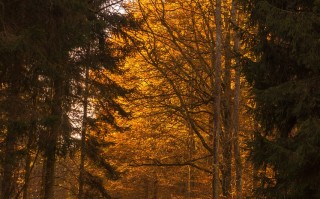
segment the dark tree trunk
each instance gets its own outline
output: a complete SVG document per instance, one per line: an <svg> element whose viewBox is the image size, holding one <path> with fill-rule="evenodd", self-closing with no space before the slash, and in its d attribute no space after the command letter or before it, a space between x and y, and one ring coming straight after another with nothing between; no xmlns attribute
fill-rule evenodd
<svg viewBox="0 0 320 199"><path fill-rule="evenodd" d="M57 144L59 133L62 129L61 128L62 106L62 82L63 81L58 78L54 81L53 89L54 91L52 103L52 116L53 120L50 133L49 132L47 143L46 141L45 158L45 167L44 188L44 199L54 199L54 192L55 174L56 152L57 148Z"/></svg>
<svg viewBox="0 0 320 199"><path fill-rule="evenodd" d="M31 156L30 152L31 148L32 138L31 133L29 133L27 147L27 151L25 163L25 173L24 180L23 195L23 199L27 199L29 198L28 195L29 181L31 170L30 163L31 165Z"/></svg>
<svg viewBox="0 0 320 199"><path fill-rule="evenodd" d="M230 31L231 31L229 24L229 17L225 15L226 27L227 31L225 41L225 65L223 79L223 87L224 95L222 105L223 103L223 120L224 130L221 136L222 148L223 161L222 166L222 192L223 196L227 198L231 198L232 188L231 183L232 185L232 134L233 120L232 116L233 112L232 107L232 101L231 78L231 52L230 45L231 35Z"/></svg>
<svg viewBox="0 0 320 199"><path fill-rule="evenodd" d="M143 181L144 181L144 185L143 187L144 189L143 188L144 193L144 197L145 199L149 199L149 181L148 177L145 177Z"/></svg>
<svg viewBox="0 0 320 199"><path fill-rule="evenodd" d="M84 194L83 196L84 189L84 185L85 175L84 177L85 171L85 159L86 147L85 149L86 141L85 143L86 138L87 118L88 98L88 83L89 73L88 68L86 65L85 72L85 87L83 103L83 114L82 123L81 142L81 147L80 164L79 183L79 188L78 199L84 199Z"/></svg>
<svg viewBox="0 0 320 199"><path fill-rule="evenodd" d="M242 197L242 166L240 149L239 142L239 129L240 123L239 119L240 111L240 88L240 82L240 75L239 60L238 55L236 55L235 63L236 63L235 74L235 78L234 111L234 122L233 127L234 125L233 137L234 155L235 161L236 183L236 192L237 196L236 197L237 199L241 199ZM232 1L231 16L231 20L234 25L238 24L237 16L236 3L234 0ZM238 32L236 31L234 35L234 52L238 54L240 50L240 41Z"/></svg>
<svg viewBox="0 0 320 199"><path fill-rule="evenodd" d="M157 199L158 197L158 180L156 176L155 175L155 179L153 181L152 186L153 190L151 199Z"/></svg>
<svg viewBox="0 0 320 199"><path fill-rule="evenodd" d="M213 68L215 76L214 89L213 93L215 97L214 108L213 106L214 119L213 140L214 138L213 145L213 167L212 190L212 198L217 199L219 196L219 186L220 182L219 177L219 166L220 160L219 156L221 124L220 118L221 114L221 74L222 52L223 48L222 47L222 30L221 7L221 0L214 1L212 0L210 2L212 10L214 12L216 29L216 33L215 44L211 44L212 50L214 45L215 47L215 53L212 53L212 60L215 54L215 60L211 63L215 66Z"/></svg>
<svg viewBox="0 0 320 199"><path fill-rule="evenodd" d="M1 199L10 199L12 198L14 193L15 193L15 184L14 173L16 166L17 161L16 160L16 153L15 149L16 141L16 133L14 129L15 124L12 122L10 122L8 129L7 135L5 141L5 145L4 154L5 152L3 171L2 187L1 194Z"/></svg>
<svg viewBox="0 0 320 199"><path fill-rule="evenodd" d="M16 182L14 178L14 173L16 169L17 165L16 148L18 137L22 130L19 118L19 113L24 111L21 105L19 94L20 91L22 66L19 62L19 58L17 56L16 61L9 69L8 79L8 83L9 81L6 105L7 121L7 133L6 137L4 141L4 154L5 154L3 166L3 174L1 191L0 198L3 199L11 199L16 191Z"/></svg>

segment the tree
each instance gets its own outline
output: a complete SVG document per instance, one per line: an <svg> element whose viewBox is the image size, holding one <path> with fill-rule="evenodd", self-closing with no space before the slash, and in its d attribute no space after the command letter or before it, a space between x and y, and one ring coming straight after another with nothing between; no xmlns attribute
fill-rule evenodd
<svg viewBox="0 0 320 199"><path fill-rule="evenodd" d="M113 5L122 6L122 1L101 1L100 4L95 5L90 9L93 25L91 28L91 33L89 39L82 49L79 56L84 60L78 60L83 70L83 78L78 82L79 87L84 91L80 101L83 105L83 111L81 131L80 161L79 184L79 189L78 198L95 198L99 195L106 198L111 198L104 186L104 178L116 180L119 176L115 169L106 159L104 152L112 144L105 141L108 134L114 131L123 131L123 126L119 125L118 119L123 118L127 118L131 115L127 111L123 109L122 104L118 102L119 98L124 98L131 90L119 85L115 79L120 78L124 72L121 68L122 62L132 50L131 46L127 40L126 36L125 29L133 29L137 28L137 24L128 13L124 14L113 10ZM93 165L91 171L85 168L86 158ZM89 118L88 111L90 108L94 115ZM100 171L106 173L102 177L93 173L100 173Z"/></svg>
<svg viewBox="0 0 320 199"><path fill-rule="evenodd" d="M214 60L210 63L214 64L212 68L214 71L215 78L214 85L214 102L213 109L214 117L213 140L214 138L213 145L213 180L212 184L213 188L213 193L212 198L218 198L220 194L219 193L219 162L220 164L219 157L219 151L221 128L221 121L220 117L221 113L221 81L222 55L222 47L223 43L222 38L222 23L221 4L221 0L216 0L216 7L214 7L213 1L211 1L212 11L215 10L214 14L215 18L216 34L215 43L213 43L213 40L210 46L213 52L214 44L215 44L215 50L211 55Z"/></svg>
<svg viewBox="0 0 320 199"><path fill-rule="evenodd" d="M254 31L254 36L247 32L247 40L254 56L242 60L245 64L243 71L248 81L252 86L255 102L254 110L255 118L259 123L260 131L255 134L251 158L257 166L271 168L273 173L268 172L261 180L260 192L263 196L275 198L320 198L320 190L318 184L320 177L317 167L320 163L319 138L320 134L319 95L319 63L320 59L319 46L319 17L320 5L319 1L302 1L298 0L292 1L253 0L242 3L250 14L250 21Z"/></svg>
<svg viewBox="0 0 320 199"><path fill-rule="evenodd" d="M118 6L122 2L109 0L93 1L74 0L70 1L62 0L36 2L32 1L17 2L13 1L1 1L0 56L1 96L1 154L3 158L1 162L1 198L18 198L23 191L23 197L28 199L28 187L30 176L32 177L31 158L35 159L36 167L39 167L37 159L39 150L43 159L42 198L54 198L56 166L57 159L64 157L71 151L75 149L77 141L72 135L77 133L74 121L79 113L76 106L81 102L82 94L81 89L84 71L93 70L98 74L104 71L120 72L117 67L120 60L127 55L127 47L118 47L109 40L114 35L121 36L124 32L121 28L131 25L127 18L129 14L114 13L114 6ZM122 115L126 114L114 100L118 95L122 95L127 92L110 79L105 78L106 82L99 84L101 104L108 107L105 118L98 118L102 120L112 120L114 112L118 112ZM93 45L90 59L95 61L87 65L86 59L82 59L81 54L89 45ZM24 169L19 165L25 160ZM20 180L23 172L25 180Z"/></svg>
<svg viewBox="0 0 320 199"><path fill-rule="evenodd" d="M236 180L236 189L237 199L241 199L242 197L242 170L241 153L239 143L240 118L239 120L240 112L240 101L241 95L240 91L241 87L240 75L241 77L240 70L240 62L239 58L240 52L240 45L239 30L236 30L234 36L234 43L233 50L236 56L235 57L235 78L234 83L235 81L234 97L233 130L233 143L235 160ZM238 5L238 1L234 0L232 1L231 14L231 21L234 26L239 27L240 23L239 22Z"/></svg>
<svg viewBox="0 0 320 199"><path fill-rule="evenodd" d="M233 97L232 87L234 79L234 72L235 54L231 48L234 39L229 36L229 42L224 42L227 33L232 34L234 29L234 24L230 23L230 16L231 4L224 2L221 9L217 16L223 15L223 19L217 20L222 29L218 31L214 19L214 15L217 5L212 1L144 1L140 0L133 6L137 14L144 22L142 30L133 34L139 41L138 45L140 55L135 56L142 69L137 73L143 85L138 97L143 108L139 111L145 113L152 112L147 117L165 118L162 121L168 125L179 126L180 131L179 138L186 139L185 132L192 133L197 150L194 151L193 158L201 154L209 160L213 154L213 148L217 153L216 157L220 165L216 173L223 171L220 175L216 175L216 192L220 192L222 187L224 197L231 197L232 191L232 175L231 171L232 163L232 126L233 119L231 115L240 113L240 111L232 111ZM216 141L224 143L220 145L213 145L213 132L221 132ZM217 33L221 34L219 44L221 49L216 51ZM215 164L203 165L206 171L213 170ZM213 118L220 127L214 130ZM240 90L240 76L237 72L239 83L236 89ZM222 103L215 100L219 93ZM218 109L214 108L214 103L220 104ZM169 165L168 160L159 165ZM197 166L202 160L192 165ZM218 153L223 148L224 153ZM215 56L217 51L220 56ZM166 120L171 117L171 121ZM223 187L219 185L223 182ZM185 131L186 127L189 131ZM241 178L241 174L237 177Z"/></svg>
<svg viewBox="0 0 320 199"><path fill-rule="evenodd" d="M1 79L1 91L3 95L1 99L1 136L3 136L2 142L4 147L2 151L4 158L2 162L3 174L1 190L1 198L11 198L18 191L17 174L20 159L23 155L25 151L25 147L18 147L20 143L24 143L26 137L30 134L34 134L32 127L37 120L39 110L35 106L34 99L38 92L35 84L38 80L37 72L38 61L42 56L43 47L38 49L34 48L39 42L34 42L35 36L42 36L39 30L36 28L41 17L38 12L34 12L32 16L27 14L33 10L28 1L21 3L6 1L1 1L1 17L2 21L1 34L1 65L0 69Z"/></svg>

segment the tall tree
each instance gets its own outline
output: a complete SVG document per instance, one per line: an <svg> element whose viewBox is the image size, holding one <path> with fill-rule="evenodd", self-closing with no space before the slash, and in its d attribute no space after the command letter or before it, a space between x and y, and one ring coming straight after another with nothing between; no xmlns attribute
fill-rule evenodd
<svg viewBox="0 0 320 199"><path fill-rule="evenodd" d="M219 164L220 163L219 158L219 146L221 130L221 117L220 119L221 111L221 79L222 58L223 42L222 37L223 39L222 26L222 19L221 6L222 8L221 0L216 0L216 7L214 7L215 4L211 0L212 11L214 10L215 23L216 29L216 35L215 42L212 41L211 48L215 47L215 57L211 58L216 60L211 64L214 64L212 68L214 71L215 78L214 85L214 102L213 109L214 115L213 142L213 180L212 184L213 188L213 193L212 198L218 198L220 194L219 193Z"/></svg>
<svg viewBox="0 0 320 199"><path fill-rule="evenodd" d="M54 198L55 165L58 157L66 155L76 142L71 133L75 130L71 120L76 118L77 112L75 106L80 103L78 99L83 97L78 86L82 84L82 77L85 66L93 70L101 72L107 70L114 72L119 72L117 65L122 58L127 55L127 47L118 48L110 42L111 35L121 35L124 31L119 27L128 27L130 23L124 14L116 13L115 10L122 2L109 0L93 1L74 0L70 1L63 0L43 1L26 1L22 2L10 1L1 1L0 56L1 56L0 67L1 85L0 90L2 94L1 101L1 153L3 153L1 164L3 171L1 177L1 198L8 198L19 197L22 188L26 199L28 195L28 180L32 172L30 166L30 150L36 143L44 158L43 170L43 192L41 198ZM103 86L101 98L105 98L102 104L110 106L108 117L100 119L105 120L113 118L112 114L117 111L124 114L123 110L114 100L119 93L125 91L109 78ZM94 46L93 59L97 60L93 65L85 65L83 59L79 55L89 42ZM22 186L19 178L20 160L26 157L25 176L25 182Z"/></svg>
<svg viewBox="0 0 320 199"><path fill-rule="evenodd" d="M51 101L50 110L50 115L48 119L48 129L44 145L44 167L43 197L50 199L54 198L55 171L56 155L59 153L63 153L63 145L68 144L70 137L71 130L68 115L71 107L70 94L70 84L71 80L78 76L81 71L80 68L70 62L70 56L69 54L74 48L81 47L83 40L88 33L86 32L79 32L78 30L85 30L86 27L85 18L89 8L87 4L80 1L51 1L43 5L43 9L47 11L43 18L47 20L43 22L43 29L45 32L45 39L42 44L45 49L47 63L45 63L48 71L46 74L50 81L52 95L49 100Z"/></svg>
<svg viewBox="0 0 320 199"><path fill-rule="evenodd" d="M36 19L38 15L31 15L26 11L30 8L27 0L22 3L8 1L1 1L1 34L0 39L1 43L0 47L1 51L0 73L2 98L1 99L1 136L3 136L2 143L4 147L2 151L4 158L2 162L3 174L0 197L5 198L12 198L18 191L17 177L16 173L23 150L19 150L18 143L24 143L23 138L27 136L28 132L33 133L30 127L34 120L34 116L37 115L37 110L34 108L32 100L34 91L33 87L33 83L35 79L35 68L33 64L37 63L37 58L41 57L41 49L35 49L34 40L34 36L38 33L35 27L38 21Z"/></svg>
<svg viewBox="0 0 320 199"><path fill-rule="evenodd" d="M253 144L252 158L256 165L273 169L273 174L267 173L262 180L266 186L260 187L261 194L271 198L320 198L320 192L318 184L320 178L318 167L320 160L319 139L320 133L319 88L320 38L320 22L319 18L320 6L319 1L306 1L296 0L292 1L282 0L252 0L243 2L249 13L251 24L255 29L255 35L248 40L255 58L242 60L246 63L244 73L253 88L255 103L254 112L261 129L255 136Z"/></svg>
<svg viewBox="0 0 320 199"><path fill-rule="evenodd" d="M110 179L114 179L118 178L118 174L110 163L106 159L104 151L113 144L105 141L108 134L114 131L121 131L125 128L119 124L118 119L123 118L127 118L131 115L122 107L121 103L118 102L119 98L123 98L131 91L118 83L115 79L119 78L124 72L121 67L123 60L132 52L132 48L127 39L126 30L132 30L138 28L137 24L128 13L124 13L123 1L99 1L92 5L91 12L91 20L93 24L90 30L89 39L80 52L82 60L78 60L83 70L82 79L78 82L83 91L81 98L81 102L83 105L83 112L81 132L80 161L79 186L78 198L95 198L99 195L106 198L111 198L104 186L104 178ZM88 160L93 165L91 170L85 168L85 164ZM88 116L88 108L93 114L93 116ZM101 173L105 173L105 176L95 175L95 173ZM123 11L116 10L118 6Z"/></svg>
<svg viewBox="0 0 320 199"><path fill-rule="evenodd" d="M233 136L234 157L235 161L236 183L236 189L237 199L241 199L242 197L242 166L239 142L240 118L239 119L240 113L240 101L241 96L240 89L241 91L240 70L240 58L239 60L240 52L240 45L239 28L240 24L239 21L238 6L238 2L237 0L233 0L232 2L231 11L231 21L233 25L235 30L233 35L234 39L233 52L234 50L235 58L235 78L234 82L235 86L234 91L234 102L233 125Z"/></svg>

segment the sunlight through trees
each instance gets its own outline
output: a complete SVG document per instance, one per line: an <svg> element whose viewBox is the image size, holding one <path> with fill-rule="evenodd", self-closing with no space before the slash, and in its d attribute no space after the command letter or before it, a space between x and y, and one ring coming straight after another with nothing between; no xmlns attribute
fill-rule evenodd
<svg viewBox="0 0 320 199"><path fill-rule="evenodd" d="M152 0L82 0L18 1L0 0L0 199L82 199L113 198L136 199L181 198L185 199L252 198L319 198L319 128L319 98L320 29L319 20L320 4L318 0Z"/></svg>

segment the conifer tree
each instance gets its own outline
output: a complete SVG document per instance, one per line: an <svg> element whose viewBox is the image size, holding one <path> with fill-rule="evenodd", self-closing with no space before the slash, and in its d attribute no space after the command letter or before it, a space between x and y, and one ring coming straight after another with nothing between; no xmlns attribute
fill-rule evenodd
<svg viewBox="0 0 320 199"><path fill-rule="evenodd" d="M23 139L27 133L32 131L31 127L38 110L34 108L32 101L37 85L35 85L38 61L42 56L42 48L34 48L39 43L33 41L38 35L41 39L41 32L38 28L39 12L33 12L33 16L28 14L36 8L30 8L30 2L1 1L1 9L0 16L1 20L0 37L0 78L1 86L0 88L2 97L0 101L1 123L1 148L2 158L1 165L3 170L2 175L3 176L1 186L0 198L11 198L17 191L17 177L16 172L21 158L24 152L24 148L18 148L18 143L23 143Z"/></svg>
<svg viewBox="0 0 320 199"><path fill-rule="evenodd" d="M28 195L27 185L22 185L18 181L21 159L26 159L25 183L28 183L30 158L24 158L31 148L37 145L44 159L43 172L43 189L41 197L47 199L54 198L55 164L58 156L65 156L75 144L71 134L75 130L71 123L72 115L75 111L74 105L81 102L77 99L82 98L83 92L77 92L78 87L83 83L82 77L85 66L99 73L103 71L120 72L117 67L118 62L127 54L126 48L118 48L110 42L111 35L115 34L119 35L123 34L121 28L130 24L126 16L114 12L112 6L120 5L121 1L103 0L98 1L68 0L36 1L27 0L23 2L11 1L0 1L0 91L2 95L0 99L0 135L1 169L0 182L1 186L0 199L18 198L22 190L21 186L25 187L24 198ZM102 94L94 97L101 97L103 104L111 110L126 114L113 99L127 91L109 79L105 83L98 86ZM87 66L85 62L78 53L89 45L95 46L90 59L94 59L93 64ZM113 117L111 112L107 112L109 119ZM91 154L92 158L98 154Z"/></svg>
<svg viewBox="0 0 320 199"><path fill-rule="evenodd" d="M320 198L320 189L318 183L320 179L320 173L318 169L320 162L320 92L319 88L320 50L320 22L319 18L320 8L320 2L315 0L250 0L243 3L250 15L250 23L256 32L245 40L251 45L254 56L251 60L243 59L245 64L243 71L252 87L255 101L254 114L261 127L255 136L255 140L252 144L252 159L257 165L273 169L273 175L264 176L260 188L260 194L269 198Z"/></svg>

